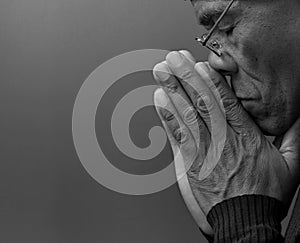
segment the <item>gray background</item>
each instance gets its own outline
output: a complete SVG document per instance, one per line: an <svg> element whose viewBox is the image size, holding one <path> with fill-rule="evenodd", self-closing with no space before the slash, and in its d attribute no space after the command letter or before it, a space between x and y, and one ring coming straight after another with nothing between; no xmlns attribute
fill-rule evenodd
<svg viewBox="0 0 300 243"><path fill-rule="evenodd" d="M203 242L202 237L186 208L176 185L162 192L153 195L136 197L118 194L101 186L88 175L78 159L73 145L71 128L72 110L76 95L87 76L97 67L105 61L119 54L137 49L152 48L172 50L182 48L191 50L197 58L205 59L206 55L194 40L195 35L199 35L201 30L197 25L189 2L179 1L144 0L0 0L0 104L1 108L0 193L0 242L102 242L106 243L119 242L173 242ZM140 82L145 85L153 83L150 73L137 73L130 77L126 77L110 91L111 96L105 98L97 116L97 133L100 143L109 139L109 134L102 131L102 117L110 110L111 101L116 100L127 86L132 87ZM147 135L146 130L158 121L152 108L147 108L137 114L133 120L132 134L137 143L146 146ZM137 165L134 161L123 166L125 170L137 173L145 173L162 168L171 161L171 153L168 146L159 160Z"/></svg>
<svg viewBox="0 0 300 243"><path fill-rule="evenodd" d="M72 110L77 93L85 79L94 69L107 60L125 52L144 48L173 50L184 49L190 50L198 60L205 60L207 54L194 40L195 35L200 35L202 30L196 23L192 8L189 3L182 0L173 1L146 0L0 0L0 99L1 113L0 124L1 130L0 143L0 242L99 242L110 243L117 242L174 243L179 242L194 243L205 242L184 204L176 185L157 194L138 197L118 194L103 187L91 178L80 163L73 145L71 128ZM143 72L124 77L110 89L99 106L96 122L97 136L108 157L115 156L115 166L132 173L147 174L163 168L173 159L168 145L159 157L145 163L128 159L114 148L108 128L109 116L118 100L129 91L137 87L154 83L150 72ZM139 111L132 120L130 130L134 142L141 147L148 146L147 133L151 127L159 123L152 106Z"/></svg>

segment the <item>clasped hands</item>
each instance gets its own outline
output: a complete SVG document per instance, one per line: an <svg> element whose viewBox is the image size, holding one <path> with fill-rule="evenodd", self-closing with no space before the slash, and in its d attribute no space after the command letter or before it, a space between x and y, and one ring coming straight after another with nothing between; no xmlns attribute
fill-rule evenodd
<svg viewBox="0 0 300 243"><path fill-rule="evenodd" d="M210 67L207 62L196 62L190 53L186 51L174 52L169 53L164 61L154 67L153 74L155 79L161 87L154 93L154 101L159 116L165 129L173 151L177 178L181 193L191 213L202 230L208 234L212 234L212 229L205 219L212 207L226 199L249 194L265 195L282 201L285 205L289 204L299 183L299 177L300 163L299 159L300 129L300 123L299 118L282 138L280 143L277 147L266 138L244 109L227 83L225 77Z"/></svg>

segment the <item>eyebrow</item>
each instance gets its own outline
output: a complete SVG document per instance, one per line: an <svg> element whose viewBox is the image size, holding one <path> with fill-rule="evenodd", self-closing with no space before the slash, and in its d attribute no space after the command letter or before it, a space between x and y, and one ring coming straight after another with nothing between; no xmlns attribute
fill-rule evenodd
<svg viewBox="0 0 300 243"><path fill-rule="evenodd" d="M225 5L224 7L220 7L216 9L208 9L204 10L201 14L198 15L198 23L202 25L207 26L211 23L213 18L218 17L223 13L226 7Z"/></svg>

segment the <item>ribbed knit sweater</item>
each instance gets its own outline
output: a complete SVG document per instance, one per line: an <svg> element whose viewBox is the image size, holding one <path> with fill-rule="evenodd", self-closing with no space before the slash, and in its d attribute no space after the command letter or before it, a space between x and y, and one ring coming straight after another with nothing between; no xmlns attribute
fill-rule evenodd
<svg viewBox="0 0 300 243"><path fill-rule="evenodd" d="M300 204L299 195L296 202L294 211L285 238L281 234L281 222L286 214L287 210L279 200L270 197L258 195L244 195L226 200L216 205L212 208L206 218L213 228L214 234L213 242L223 243L236 242L252 243L257 242L277 242L300 243Z"/></svg>

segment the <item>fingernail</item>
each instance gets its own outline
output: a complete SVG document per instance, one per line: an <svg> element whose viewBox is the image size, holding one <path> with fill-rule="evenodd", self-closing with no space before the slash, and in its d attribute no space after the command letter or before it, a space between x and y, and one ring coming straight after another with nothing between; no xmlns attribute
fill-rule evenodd
<svg viewBox="0 0 300 243"><path fill-rule="evenodd" d="M166 59L168 63L169 62L172 66L177 67L179 67L183 62L183 56L178 52L171 52L167 55Z"/></svg>
<svg viewBox="0 0 300 243"><path fill-rule="evenodd" d="M156 107L157 106L164 107L166 106L168 102L168 98L167 98L166 94L162 88L160 88L156 90L154 94L154 99Z"/></svg>
<svg viewBox="0 0 300 243"><path fill-rule="evenodd" d="M205 66L206 64L202 62L197 63L194 67L195 69L201 76L207 78L205 79L210 79L208 74L206 70L205 71L206 66Z"/></svg>
<svg viewBox="0 0 300 243"><path fill-rule="evenodd" d="M170 74L168 69L167 64L160 63L156 65L153 70L154 75L160 80L158 81L164 82L170 78Z"/></svg>
<svg viewBox="0 0 300 243"><path fill-rule="evenodd" d="M193 57L189 51L185 50L180 50L182 51L178 51L183 55L187 58L187 59L193 63L197 62L196 61L194 57Z"/></svg>
<svg viewBox="0 0 300 243"><path fill-rule="evenodd" d="M170 77L170 74L165 72L160 71L156 71L155 74L159 79L159 80L163 82L167 81Z"/></svg>

